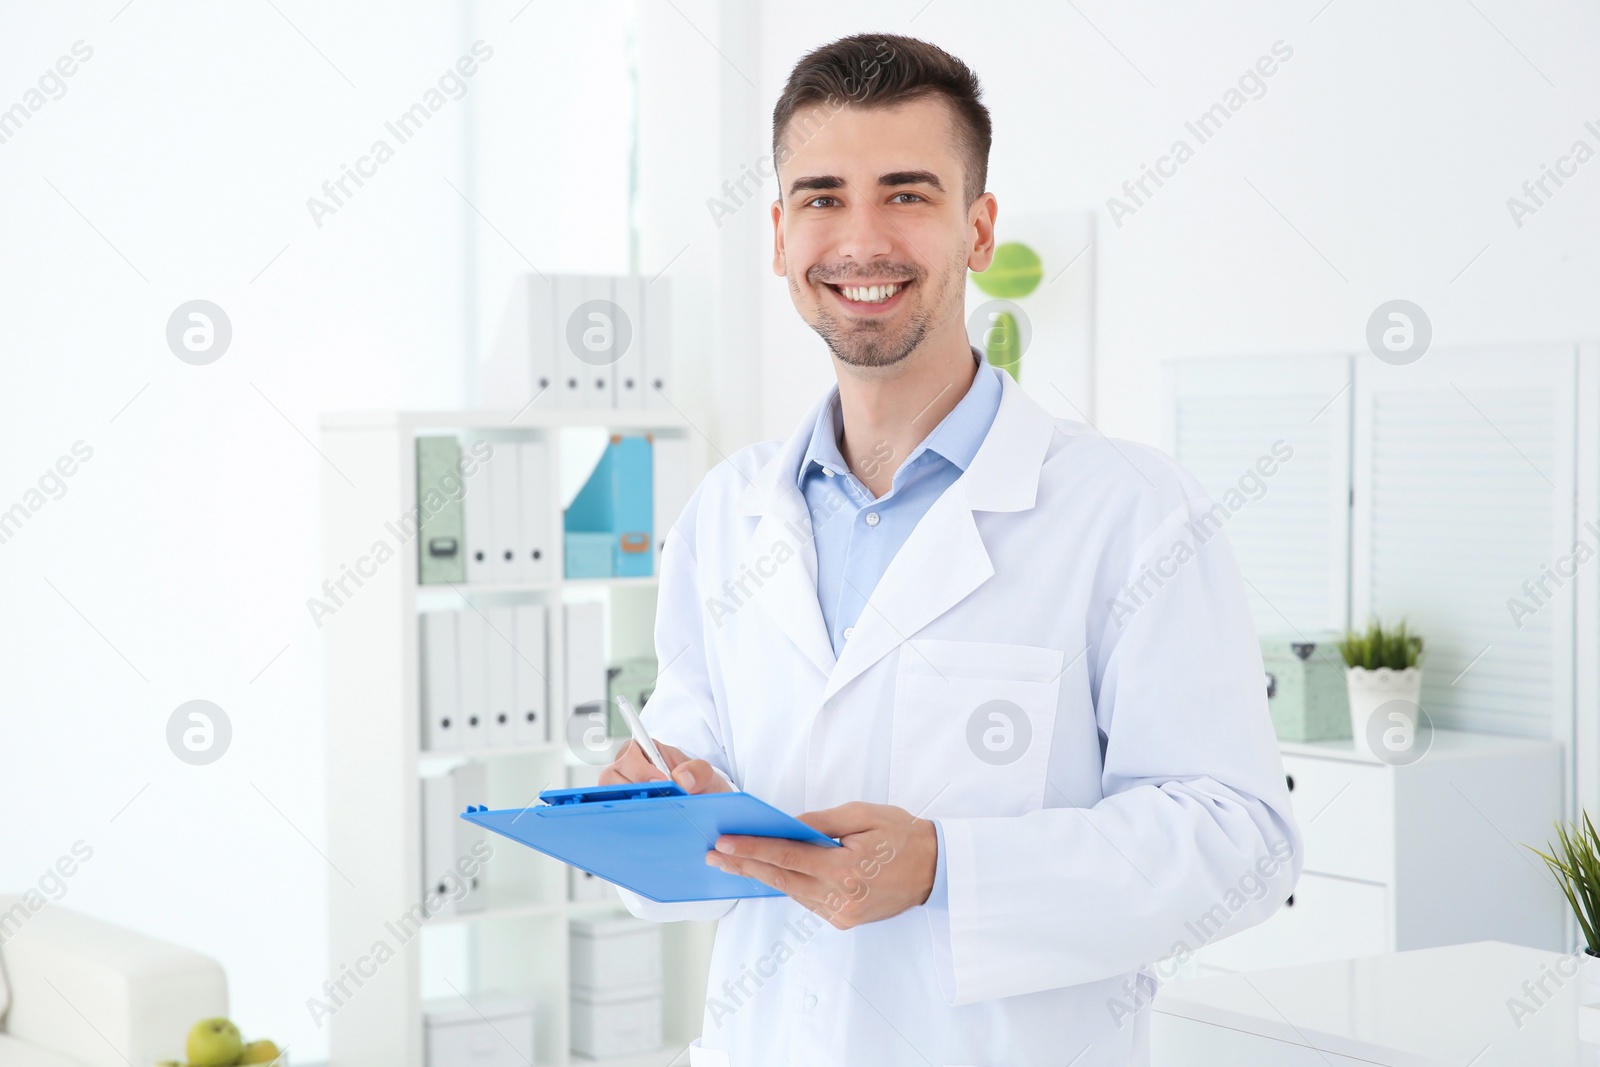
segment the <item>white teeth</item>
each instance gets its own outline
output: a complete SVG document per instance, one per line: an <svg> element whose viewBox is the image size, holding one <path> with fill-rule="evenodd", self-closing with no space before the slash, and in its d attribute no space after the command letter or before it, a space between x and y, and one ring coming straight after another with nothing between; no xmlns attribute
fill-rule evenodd
<svg viewBox="0 0 1600 1067"><path fill-rule="evenodd" d="M866 303L879 303L888 300L904 287L904 283L886 284L862 287L858 286L851 287L841 286L840 291L849 299L855 302Z"/></svg>

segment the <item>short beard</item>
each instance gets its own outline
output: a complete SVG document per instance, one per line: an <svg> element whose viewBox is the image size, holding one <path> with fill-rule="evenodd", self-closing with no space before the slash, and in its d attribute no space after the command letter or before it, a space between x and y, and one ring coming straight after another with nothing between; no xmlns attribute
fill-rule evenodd
<svg viewBox="0 0 1600 1067"><path fill-rule="evenodd" d="M905 359L922 343L930 329L931 316L925 308L915 314L896 338L874 335L860 336L867 328L859 327L846 337L835 319L825 311L821 312L816 330L832 352L841 362L857 367L882 367L891 366Z"/></svg>
<svg viewBox="0 0 1600 1067"><path fill-rule="evenodd" d="M912 280L924 302L897 334L887 337L881 328L867 323L846 331L824 305L819 305L818 320L813 327L837 359L848 365L860 368L888 367L898 363L910 356L926 338L935 321L931 307L943 294L944 284L939 293L925 293L929 276L926 271L917 270ZM812 283L818 286L828 284L813 276Z"/></svg>

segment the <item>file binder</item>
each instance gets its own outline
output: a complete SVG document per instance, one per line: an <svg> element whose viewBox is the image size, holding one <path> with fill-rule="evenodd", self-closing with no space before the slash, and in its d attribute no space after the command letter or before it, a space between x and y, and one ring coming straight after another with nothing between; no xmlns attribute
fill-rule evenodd
<svg viewBox="0 0 1600 1067"><path fill-rule="evenodd" d="M545 606L537 604L525 604L515 606L515 683L516 717L513 739L518 746L540 745L549 741L547 684L548 664L546 641Z"/></svg>
<svg viewBox="0 0 1600 1067"><path fill-rule="evenodd" d="M668 437L658 433L652 437L652 474L654 555L658 558L670 531L682 514L695 489L695 484L690 465L689 441L682 437Z"/></svg>
<svg viewBox="0 0 1600 1067"><path fill-rule="evenodd" d="M545 790L536 806L492 811L470 805L460 818L657 902L677 902L782 896L778 891L757 880L713 869L703 859L721 833L772 837L836 848L840 843L745 792L690 794L672 781L655 782Z"/></svg>
<svg viewBox="0 0 1600 1067"><path fill-rule="evenodd" d="M459 914L485 910L487 903L484 880L487 868L478 863L478 873L469 879L461 878L461 861L473 855L473 846L485 832L478 826L467 826L451 815L460 808L461 797L484 794L486 778L485 766L480 763L468 763L455 768L447 774L422 779L422 809L423 899L434 893L446 898L445 911Z"/></svg>
<svg viewBox="0 0 1600 1067"><path fill-rule="evenodd" d="M645 380L644 407L675 410L673 399L671 302L669 279L658 277L644 286L643 339L642 363Z"/></svg>
<svg viewBox="0 0 1600 1067"><path fill-rule="evenodd" d="M558 351L562 342L555 312L555 297L554 284L546 278L530 275L527 279L527 306L529 329L529 355L531 360L532 398L542 411L558 406Z"/></svg>
<svg viewBox="0 0 1600 1067"><path fill-rule="evenodd" d="M457 644L457 613L452 611L437 611L420 614L420 641L422 681L423 750L440 751L461 748L463 731L460 725L460 704Z"/></svg>
<svg viewBox="0 0 1600 1067"><path fill-rule="evenodd" d="M497 606L483 609L487 619L488 668L487 677L488 711L486 723L486 740L490 747L509 748L516 744L516 714L515 683L517 654L515 644L514 608L510 606Z"/></svg>
<svg viewBox="0 0 1600 1067"><path fill-rule="evenodd" d="M460 446L455 436L419 437L416 443L417 495L419 514L419 565L418 584L458 583L465 580L465 557L463 545L462 487L460 483Z"/></svg>
<svg viewBox="0 0 1600 1067"><path fill-rule="evenodd" d="M518 444L520 505L520 538L518 544L517 581L538 582L553 578L554 538L555 531L553 497L550 487L551 477L549 447L545 441L529 441Z"/></svg>
<svg viewBox="0 0 1600 1067"><path fill-rule="evenodd" d="M484 616L476 609L469 607L457 613L461 709L461 747L470 749L486 746L486 720L489 703L488 694L488 627Z"/></svg>
<svg viewBox="0 0 1600 1067"><path fill-rule="evenodd" d="M607 679L604 657L604 606L597 602L571 602L563 605L564 617L565 673L567 704L565 710L567 717L598 714L600 723L606 722Z"/></svg>
<svg viewBox="0 0 1600 1067"><path fill-rule="evenodd" d="M463 500L463 537L466 548L465 578L468 583L479 584L491 581L492 555L492 537L490 503L490 471L488 461L475 463L470 475L466 477ZM490 446L491 456L507 447L503 442L498 448Z"/></svg>
<svg viewBox="0 0 1600 1067"><path fill-rule="evenodd" d="M648 283L642 276L628 275L613 278L613 300L631 322L630 340L613 366L615 407L622 409L641 409L645 407L646 381L643 355L647 341L647 324L645 318L645 289Z"/></svg>
<svg viewBox="0 0 1600 1067"><path fill-rule="evenodd" d="M578 333L582 340L578 349L589 357L578 356L580 367L584 370L581 407L602 409L615 407L614 375L617 356L638 341L634 333L636 324L619 305L615 298L612 276L588 276L583 279L583 300L591 305Z"/></svg>
<svg viewBox="0 0 1600 1067"><path fill-rule="evenodd" d="M490 546L491 554L488 571L488 580L497 583L515 583L520 577L520 563L517 558L521 535L521 502L519 498L519 446L513 442L497 442L493 456L485 464L489 471Z"/></svg>
<svg viewBox="0 0 1600 1067"><path fill-rule="evenodd" d="M612 408L612 384L613 370L610 357L623 329L632 332L631 322L625 328L617 321L615 309L604 304L584 307L595 300L612 304L611 278L605 276L583 275L560 275L555 277L555 330L558 347L556 356L558 408Z"/></svg>

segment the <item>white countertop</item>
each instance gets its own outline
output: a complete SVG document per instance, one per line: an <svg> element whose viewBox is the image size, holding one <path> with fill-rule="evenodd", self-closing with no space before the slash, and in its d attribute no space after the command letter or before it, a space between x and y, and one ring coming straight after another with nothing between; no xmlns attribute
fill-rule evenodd
<svg viewBox="0 0 1600 1067"><path fill-rule="evenodd" d="M1550 739L1492 735L1439 728L1433 728L1426 758L1433 761L1462 758L1481 757L1484 753L1523 751L1558 747L1559 743ZM1382 761L1368 753L1356 750L1351 738L1313 742L1279 741L1280 750L1287 755L1346 760L1381 765Z"/></svg>
<svg viewBox="0 0 1600 1067"><path fill-rule="evenodd" d="M1499 942L1481 942L1242 974L1173 981L1160 989L1152 1008L1156 1012L1390 1067L1584 1067L1600 1061L1595 1047L1580 1046L1577 1037L1577 975L1564 980L1554 965L1568 956ZM1522 985L1543 979L1551 997L1534 991L1545 1002L1539 1007ZM1516 997L1534 1012L1516 1019L1507 1003Z"/></svg>

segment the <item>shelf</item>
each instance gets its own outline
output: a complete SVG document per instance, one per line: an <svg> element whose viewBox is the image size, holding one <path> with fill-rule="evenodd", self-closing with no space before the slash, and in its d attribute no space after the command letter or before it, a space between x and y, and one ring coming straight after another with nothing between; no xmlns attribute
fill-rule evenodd
<svg viewBox="0 0 1600 1067"><path fill-rule="evenodd" d="M655 587L659 582L656 575L637 577L612 577L552 580L510 583L432 583L426 584L414 583L414 587L419 593L428 594L436 593L484 594L553 592L565 587L582 588L604 588L608 587L637 588Z"/></svg>
<svg viewBox="0 0 1600 1067"><path fill-rule="evenodd" d="M526 903L488 907L484 911L436 916L429 921L429 925L446 925L493 920L547 917L570 915L591 916L615 911L620 917L628 914L624 905L618 897L604 900L574 901L560 901L552 903Z"/></svg>
<svg viewBox="0 0 1600 1067"><path fill-rule="evenodd" d="M542 744L506 747L478 747L450 750L438 750L418 749L418 762L434 760L467 759L469 760L502 757L531 756L555 754L564 750L565 746L557 742L546 742Z"/></svg>
<svg viewBox="0 0 1600 1067"><path fill-rule="evenodd" d="M549 427L583 427L594 426L633 429L655 429L688 430L689 422L672 409L542 409L531 406L519 412L513 410L414 412L375 411L333 412L322 415L321 425L324 430L465 428L522 430Z"/></svg>
<svg viewBox="0 0 1600 1067"><path fill-rule="evenodd" d="M555 580L541 580L543 581L500 583L422 583L413 581L413 588L420 594L445 594L520 593L553 591L559 588L562 582Z"/></svg>
<svg viewBox="0 0 1600 1067"><path fill-rule="evenodd" d="M569 902L551 903L529 903L486 908L482 911L437 916L429 920L429 925L447 925L494 920L559 916L565 912Z"/></svg>
<svg viewBox="0 0 1600 1067"><path fill-rule="evenodd" d="M621 577L578 579L567 579L559 584L577 588L601 588L605 587L640 588L655 587L658 583L658 576L651 575L639 577Z"/></svg>

